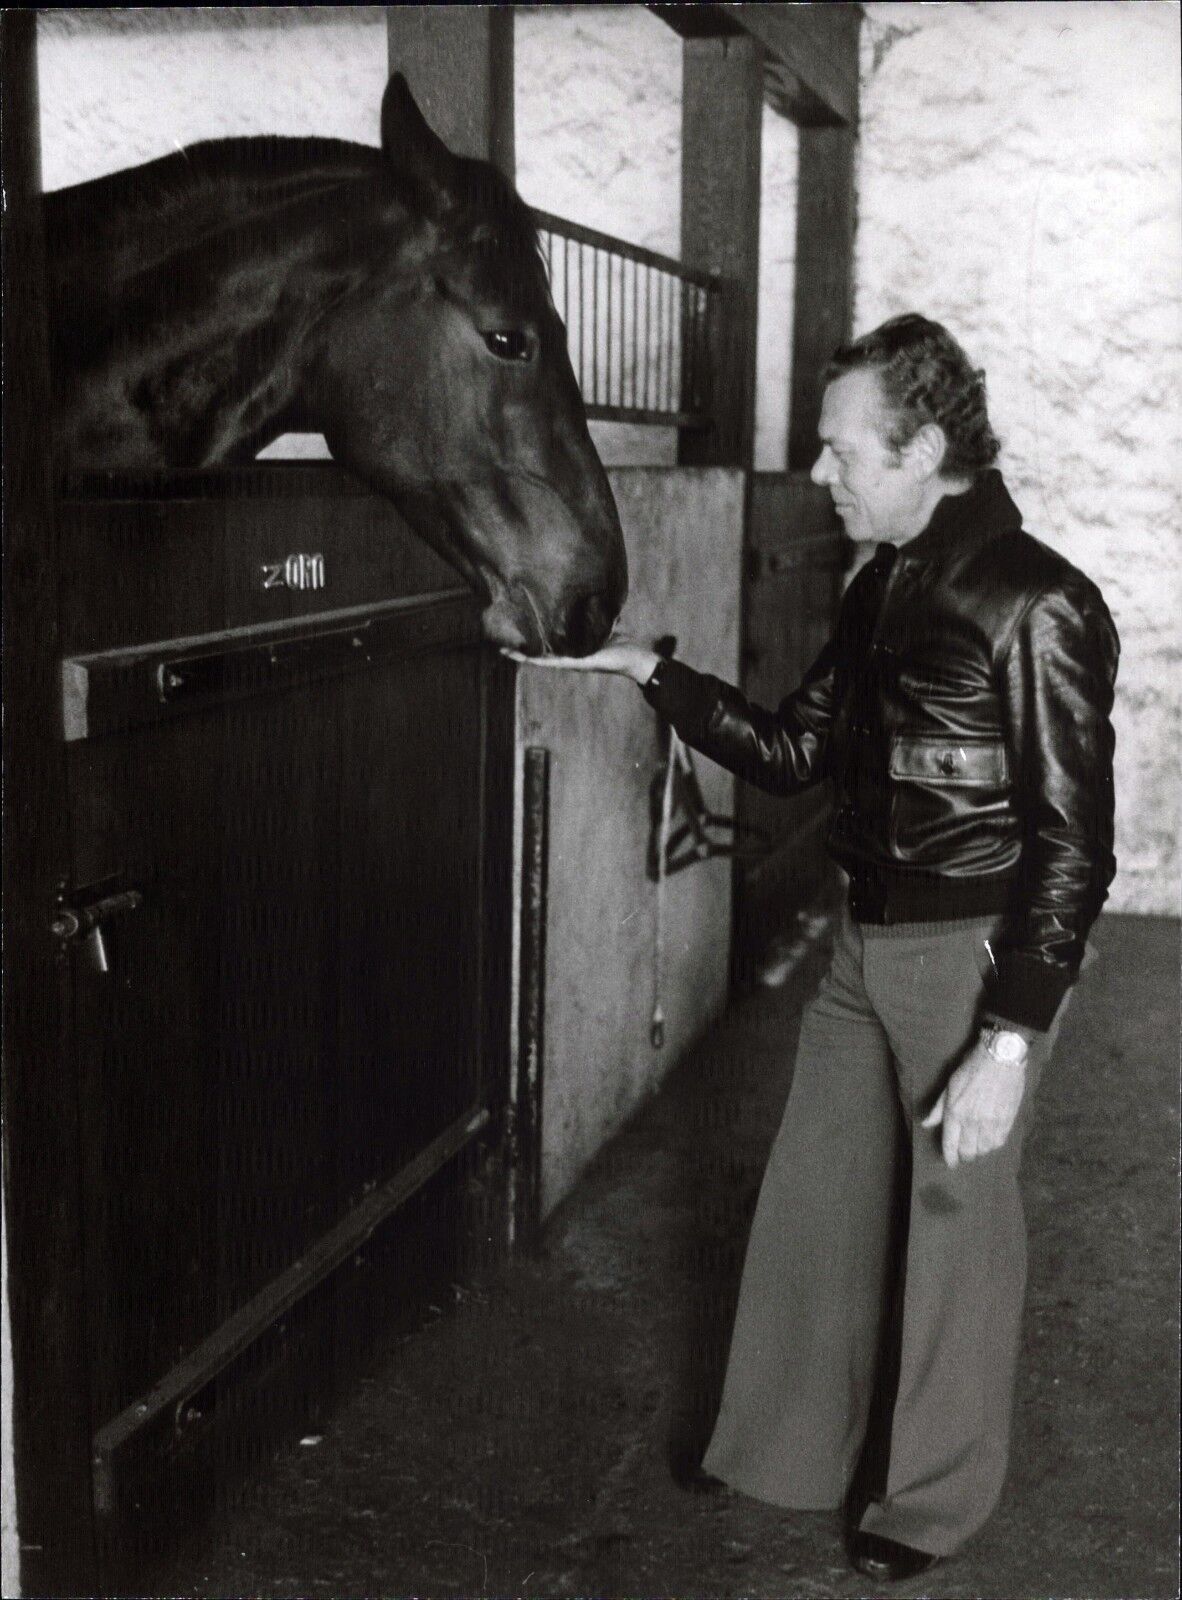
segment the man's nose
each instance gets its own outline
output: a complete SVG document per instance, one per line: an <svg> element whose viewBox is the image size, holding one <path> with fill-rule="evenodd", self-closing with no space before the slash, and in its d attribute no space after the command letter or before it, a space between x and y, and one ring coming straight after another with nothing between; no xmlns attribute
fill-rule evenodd
<svg viewBox="0 0 1182 1600"><path fill-rule="evenodd" d="M832 456L827 447L823 447L810 472L811 481L820 486L826 486L833 481L831 466Z"/></svg>

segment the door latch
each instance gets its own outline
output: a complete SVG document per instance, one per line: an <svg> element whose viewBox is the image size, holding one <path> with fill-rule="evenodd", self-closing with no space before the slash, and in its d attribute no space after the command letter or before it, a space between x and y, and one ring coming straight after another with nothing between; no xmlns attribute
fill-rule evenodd
<svg viewBox="0 0 1182 1600"><path fill-rule="evenodd" d="M70 947L79 948L91 969L99 973L109 972L109 958L104 932L104 924L117 916L133 911L142 904L142 891L113 878L59 895L51 916L50 929L64 949Z"/></svg>

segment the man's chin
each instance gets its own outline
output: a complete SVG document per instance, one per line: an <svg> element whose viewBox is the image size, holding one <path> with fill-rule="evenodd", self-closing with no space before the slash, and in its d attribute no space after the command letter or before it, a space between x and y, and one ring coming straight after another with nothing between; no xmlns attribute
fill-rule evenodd
<svg viewBox="0 0 1182 1600"><path fill-rule="evenodd" d="M876 537L873 531L866 523L855 507L835 508L836 513L844 528L847 537L855 543L873 542Z"/></svg>

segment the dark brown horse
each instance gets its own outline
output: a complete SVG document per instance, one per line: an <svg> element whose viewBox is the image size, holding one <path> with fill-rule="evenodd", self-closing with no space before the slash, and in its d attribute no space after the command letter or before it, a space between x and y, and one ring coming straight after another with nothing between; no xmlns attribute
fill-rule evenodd
<svg viewBox="0 0 1182 1600"><path fill-rule="evenodd" d="M491 164L454 156L428 128L400 74L387 87L381 113L382 149L322 139L253 138L197 144L174 156L46 196L56 463L59 470L193 468L244 462L285 431L323 432L334 457L397 504L409 522L487 595L486 636L529 652L588 653L605 640L626 597L626 559L615 503L590 438L561 323L552 303L530 211Z"/></svg>

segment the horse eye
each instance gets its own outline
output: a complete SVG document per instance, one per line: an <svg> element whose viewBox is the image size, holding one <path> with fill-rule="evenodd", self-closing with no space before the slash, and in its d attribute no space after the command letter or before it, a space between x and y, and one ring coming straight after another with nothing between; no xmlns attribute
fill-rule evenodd
<svg viewBox="0 0 1182 1600"><path fill-rule="evenodd" d="M530 357L529 341L525 333L519 330L496 330L483 334L486 345L492 354L503 360L514 361L527 361Z"/></svg>

